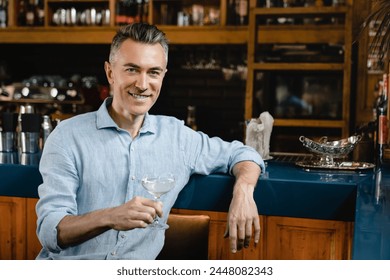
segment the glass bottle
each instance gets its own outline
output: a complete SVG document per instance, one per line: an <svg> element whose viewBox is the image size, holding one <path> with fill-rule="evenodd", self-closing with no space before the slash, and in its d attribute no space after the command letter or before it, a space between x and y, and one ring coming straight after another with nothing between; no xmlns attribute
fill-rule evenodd
<svg viewBox="0 0 390 280"><path fill-rule="evenodd" d="M117 0L116 6L115 21L117 25L125 25L127 20L126 19L125 11L124 0L119 0L118 2Z"/></svg>
<svg viewBox="0 0 390 280"><path fill-rule="evenodd" d="M244 25L248 24L248 0L236 0L236 12L238 16L240 25Z"/></svg>
<svg viewBox="0 0 390 280"><path fill-rule="evenodd" d="M35 22L35 7L34 0L29 0L27 4L25 16L26 16L26 25L29 26L34 26Z"/></svg>
<svg viewBox="0 0 390 280"><path fill-rule="evenodd" d="M52 131L53 129L52 123L50 117L51 116L45 115L43 116L42 127L42 148L43 148L45 144L48 137Z"/></svg>
<svg viewBox="0 0 390 280"><path fill-rule="evenodd" d="M0 28L5 28L7 25L7 0L0 0Z"/></svg>
<svg viewBox="0 0 390 280"><path fill-rule="evenodd" d="M18 17L18 25L21 26L26 26L26 7L25 0L24 2L23 0L19 2Z"/></svg>
<svg viewBox="0 0 390 280"><path fill-rule="evenodd" d="M136 7L135 22L140 22L142 21L143 9L143 5L142 0L136 0Z"/></svg>
<svg viewBox="0 0 390 280"><path fill-rule="evenodd" d="M230 0L228 1L227 12L227 24L230 25L236 25L237 20L236 19L236 7L235 0Z"/></svg>
<svg viewBox="0 0 390 280"><path fill-rule="evenodd" d="M388 140L388 120L387 116L388 104L388 95L387 91L388 89L388 85L387 74L383 74L383 82L381 98L376 110L377 120L376 146L376 166L379 167L383 164L384 158L384 149L386 148Z"/></svg>
<svg viewBox="0 0 390 280"><path fill-rule="evenodd" d="M148 22L149 20L149 0L143 0L143 4L142 2L143 7L142 18L142 22Z"/></svg>
<svg viewBox="0 0 390 280"><path fill-rule="evenodd" d="M35 13L34 18L36 27L37 26L43 26L44 24L44 5L43 0L36 0L35 3Z"/></svg>

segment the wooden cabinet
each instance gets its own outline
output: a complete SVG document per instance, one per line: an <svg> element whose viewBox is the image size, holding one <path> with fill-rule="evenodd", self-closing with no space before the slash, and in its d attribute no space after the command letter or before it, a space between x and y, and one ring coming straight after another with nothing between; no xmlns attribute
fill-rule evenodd
<svg viewBox="0 0 390 280"><path fill-rule="evenodd" d="M0 213L1 217L0 232L0 259L25 259L26 237L25 233L26 231L25 215L26 207L25 200L21 198L10 198L0 197Z"/></svg>
<svg viewBox="0 0 390 280"><path fill-rule="evenodd" d="M275 138L281 142L298 139L300 133L314 137L328 136L345 137L349 135L350 121L350 111L352 55L352 0L348 0L344 6L325 6L321 4L308 7L278 7L274 8L258 7L251 9L249 21L248 58L248 77L247 81L245 115L245 119L257 118L262 111L269 111L274 117L274 125L273 136L286 134L287 138ZM287 131L292 129L291 140Z"/></svg>
<svg viewBox="0 0 390 280"><path fill-rule="evenodd" d="M341 260L350 259L351 255L353 228L353 222L323 220L287 217L265 216L260 216L261 230L261 238L259 244L255 248L252 243L249 248L245 249L234 254L231 253L229 247L229 239L223 237L225 230L227 213L204 211L197 211L178 209L173 209L171 212L181 214L204 214L210 216L209 251L209 259L220 260L254 260L258 259L279 260Z"/></svg>
<svg viewBox="0 0 390 280"><path fill-rule="evenodd" d="M0 197L0 214L1 218L0 223L0 260L28 260L35 259L41 248L41 246L36 235L36 221L35 206L37 199L6 197Z"/></svg>
<svg viewBox="0 0 390 280"><path fill-rule="evenodd" d="M229 239L224 237L226 226L227 213L219 212L172 209L172 213L183 214L204 214L210 216L209 245L209 259L218 260L246 260L275 259L292 260L311 259L315 260L324 259L350 259L351 253L353 226L353 222L332 221L298 218L267 216L260 216L261 230L261 238L259 243L255 248L252 243L250 247L234 254L230 253ZM13 259L28 260L34 260L42 248L36 236L36 221L35 206L38 199L6 197L0 197L0 214L2 218L0 222L0 259L5 260Z"/></svg>
<svg viewBox="0 0 390 280"><path fill-rule="evenodd" d="M26 259L29 260L34 260L41 250L42 247L38 239L36 232L37 224L36 225L37 220L37 217L35 209L36 204L38 200L39 199L26 198L26 254Z"/></svg>
<svg viewBox="0 0 390 280"><path fill-rule="evenodd" d="M343 260L351 258L352 235L353 229L351 222L331 221L299 218L279 217L268 216L264 220L263 227L265 228L264 239L265 255L267 259L292 260L304 260L308 259L315 260Z"/></svg>
<svg viewBox="0 0 390 280"><path fill-rule="evenodd" d="M8 7L8 21L7 28L0 28L1 43L44 43L67 44L77 43L88 44L109 44L117 28L118 4L120 0L82 0L78 1L58 0L44 0L44 7L45 20L43 26L19 26L17 21L20 1L10 1ZM172 44L235 44L246 43L247 39L247 25L235 26L230 24L227 17L229 7L228 0L198 1L195 0L185 1L149 0L147 6L147 22L159 25L162 29L166 33ZM104 24L85 26L86 25L63 24L57 25L53 23L54 16L59 9L64 8L75 8L82 12L92 8L98 12L104 9L110 11L108 23ZM188 9L194 4L202 4L204 11L209 13L211 7L214 10L217 18L216 22L212 24L181 26L177 26L177 11ZM173 19L167 25L162 19L162 14L164 10L172 14ZM254 0L249 0L245 3L254 2Z"/></svg>

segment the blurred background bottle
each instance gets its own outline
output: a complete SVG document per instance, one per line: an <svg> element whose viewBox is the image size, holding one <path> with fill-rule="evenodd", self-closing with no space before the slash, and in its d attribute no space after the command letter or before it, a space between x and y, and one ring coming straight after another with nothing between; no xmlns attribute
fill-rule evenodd
<svg viewBox="0 0 390 280"><path fill-rule="evenodd" d="M22 0L19 2L18 13L18 25L21 26L26 26L26 2Z"/></svg>
<svg viewBox="0 0 390 280"><path fill-rule="evenodd" d="M8 1L6 0L0 0L0 28L4 28L7 27L8 15L7 8L8 10Z"/></svg>
<svg viewBox="0 0 390 280"><path fill-rule="evenodd" d="M248 23L248 0L236 0L236 13L239 20L238 21L239 25L247 25Z"/></svg>
<svg viewBox="0 0 390 280"><path fill-rule="evenodd" d="M383 164L384 158L384 151L387 146L388 142L388 119L387 115L388 105L388 80L387 73L383 75L382 86L380 90L381 91L379 95L380 97L376 109L376 121L377 125L376 142L376 166L379 167Z"/></svg>
<svg viewBox="0 0 390 280"><path fill-rule="evenodd" d="M26 21L26 25L29 26L34 26L35 22L35 5L34 0L28 0L26 8L26 14L25 12Z"/></svg>
<svg viewBox="0 0 390 280"><path fill-rule="evenodd" d="M42 0L35 0L35 10L34 21L35 19L34 25L37 26L44 26L44 15L45 17L44 10L44 1Z"/></svg>
<svg viewBox="0 0 390 280"><path fill-rule="evenodd" d="M52 131L53 129L52 123L50 117L51 116L45 115L43 116L42 127L42 145L41 143L42 150L44 146L48 137Z"/></svg>

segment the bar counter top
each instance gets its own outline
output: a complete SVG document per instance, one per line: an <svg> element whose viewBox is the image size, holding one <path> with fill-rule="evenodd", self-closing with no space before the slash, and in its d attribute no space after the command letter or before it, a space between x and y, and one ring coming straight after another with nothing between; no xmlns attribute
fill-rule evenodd
<svg viewBox="0 0 390 280"><path fill-rule="evenodd" d="M390 166L385 166L379 170L370 169L357 171L324 170L316 169L306 170L291 163L283 163L270 160L267 164L266 172L260 177L255 193L255 198L260 215L282 216L291 217L346 221L354 221L354 227L352 259L378 260L390 258ZM234 178L225 174L213 174L208 176L196 175L192 176L189 182L180 194L174 206L175 208L227 212L230 203ZM38 162L31 154L29 159L24 159L22 163L0 163L0 196L32 197L37 198L37 187L42 181L38 168Z"/></svg>

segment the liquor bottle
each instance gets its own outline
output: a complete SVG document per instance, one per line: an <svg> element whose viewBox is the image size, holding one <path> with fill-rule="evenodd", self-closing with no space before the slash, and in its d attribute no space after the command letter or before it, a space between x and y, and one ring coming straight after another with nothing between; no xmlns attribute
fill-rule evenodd
<svg viewBox="0 0 390 280"><path fill-rule="evenodd" d="M23 0L19 2L18 17L18 25L21 26L26 26L26 7L25 0L24 2Z"/></svg>
<svg viewBox="0 0 390 280"><path fill-rule="evenodd" d="M256 5L258 7L266 7L266 4L267 0L257 0Z"/></svg>
<svg viewBox="0 0 390 280"><path fill-rule="evenodd" d="M236 0L236 11L237 17L239 20L239 25L244 25L248 24L248 0Z"/></svg>
<svg viewBox="0 0 390 280"><path fill-rule="evenodd" d="M387 115L388 105L388 92L387 94L388 87L387 74L383 74L383 80L382 93L380 94L381 98L379 103L377 107L377 122L376 145L376 165L379 169L383 163L384 159L384 149L386 148L388 141L388 119Z"/></svg>
<svg viewBox="0 0 390 280"><path fill-rule="evenodd" d="M0 0L0 28L5 28L7 25L7 0Z"/></svg>
<svg viewBox="0 0 390 280"><path fill-rule="evenodd" d="M193 130L197 130L196 117L196 107L194 106L189 105L188 107L187 105L187 117L186 122L187 126L191 127Z"/></svg>
<svg viewBox="0 0 390 280"><path fill-rule="evenodd" d="M35 13L34 17L35 23L34 25L39 26L44 26L44 5L43 0L36 0L35 3Z"/></svg>
<svg viewBox="0 0 390 280"><path fill-rule="evenodd" d="M230 0L228 1L227 12L227 24L230 25L235 25L237 24L236 7L235 1L238 1L236 0Z"/></svg>
<svg viewBox="0 0 390 280"><path fill-rule="evenodd" d="M52 131L53 129L52 123L50 117L51 116L45 115L43 116L42 127L42 145L41 143L42 148L43 148L45 144L48 137Z"/></svg>
<svg viewBox="0 0 390 280"><path fill-rule="evenodd" d="M142 7L143 5L142 20L141 18L142 22L143 22L147 23L149 20L149 0L143 0Z"/></svg>
<svg viewBox="0 0 390 280"><path fill-rule="evenodd" d="M115 23L118 25L125 25L127 20L126 19L125 11L124 0L118 0L116 4L116 13Z"/></svg>
<svg viewBox="0 0 390 280"><path fill-rule="evenodd" d="M28 0L25 16L26 16L26 25L29 26L34 26L35 20L35 7L34 0Z"/></svg>
<svg viewBox="0 0 390 280"><path fill-rule="evenodd" d="M137 10L137 0L125 0L125 6L127 22L129 24L136 22Z"/></svg>
<svg viewBox="0 0 390 280"><path fill-rule="evenodd" d="M383 81L379 80L375 85L375 89L374 92L376 96L373 103L373 107L372 114L373 112L372 119L372 120L376 121L377 119L377 108L380 104L381 103L383 90L382 91L383 85Z"/></svg>
<svg viewBox="0 0 390 280"><path fill-rule="evenodd" d="M390 76L390 65L389 67L389 73L387 73L383 74L384 91L385 91L386 96L388 96L390 88L389 80Z"/></svg>
<svg viewBox="0 0 390 280"><path fill-rule="evenodd" d="M142 0L136 0L136 7L135 22L140 22L142 21L143 9L143 5Z"/></svg>

